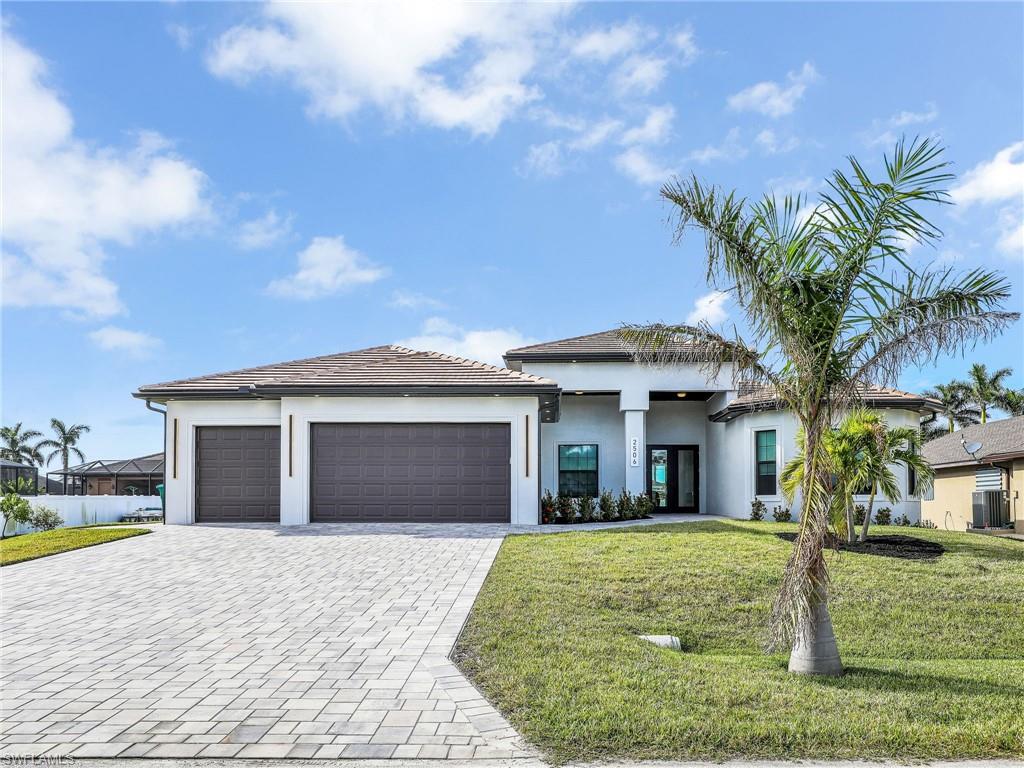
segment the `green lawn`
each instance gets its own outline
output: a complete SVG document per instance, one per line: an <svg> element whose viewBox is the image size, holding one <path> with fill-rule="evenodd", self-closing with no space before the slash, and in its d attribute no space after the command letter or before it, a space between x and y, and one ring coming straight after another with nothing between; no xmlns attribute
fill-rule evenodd
<svg viewBox="0 0 1024 768"><path fill-rule="evenodd" d="M44 532L25 534L5 539L0 542L0 566L3 566L72 550L150 533L150 529L121 527L117 528L71 527Z"/></svg>
<svg viewBox="0 0 1024 768"><path fill-rule="evenodd" d="M558 761L605 758L973 758L1024 755L1024 543L990 537L905 528L873 528L874 534L906 533L942 543L948 551L936 560L916 561L847 552L834 558L832 615L847 673L839 679L788 676L785 655L766 656L759 652L770 605L790 544L773 535L796 525L737 521L507 537L483 588L455 653L459 664L529 741ZM684 653L660 649L634 637L638 634L673 634L681 637Z"/></svg>

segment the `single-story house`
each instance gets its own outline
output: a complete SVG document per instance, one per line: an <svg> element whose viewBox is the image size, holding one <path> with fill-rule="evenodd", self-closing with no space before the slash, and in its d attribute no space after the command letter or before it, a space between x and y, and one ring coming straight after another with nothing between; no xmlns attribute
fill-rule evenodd
<svg viewBox="0 0 1024 768"><path fill-rule="evenodd" d="M95 460L69 467L67 471L59 470L48 473L48 478L52 483L55 477L57 485L63 487L66 481L67 495L156 495L157 491L156 487L163 482L164 453L156 453L130 459L108 460Z"/></svg>
<svg viewBox="0 0 1024 768"><path fill-rule="evenodd" d="M1014 527L1018 533L1024 532L1024 415L970 426L926 443L921 453L935 471L934 489L922 502L922 518L943 529L961 531L984 526L985 521L992 527ZM983 516L975 520L975 501L989 505L988 520ZM997 491L995 498L978 492Z"/></svg>
<svg viewBox="0 0 1024 768"><path fill-rule="evenodd" d="M539 524L539 500L544 491L594 494L603 489L650 494L660 511L747 517L755 496L771 508L785 505L777 480L783 464L795 454L796 421L764 390L737 389L728 368L712 381L693 364L652 366L640 365L615 330L509 350L503 368L440 353L385 346L139 387L134 397L166 405L166 523L261 521L301 524L312 522L498 522L528 525ZM921 416L935 412L938 404L917 395L875 387L863 394L867 405L885 410L891 424L918 426ZM921 509L904 466L894 468L909 493L892 511L918 521Z"/></svg>

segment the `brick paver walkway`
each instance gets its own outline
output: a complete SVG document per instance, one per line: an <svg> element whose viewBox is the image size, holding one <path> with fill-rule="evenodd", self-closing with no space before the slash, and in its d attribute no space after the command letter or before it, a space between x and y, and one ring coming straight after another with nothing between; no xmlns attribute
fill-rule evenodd
<svg viewBox="0 0 1024 768"><path fill-rule="evenodd" d="M150 535L3 568L0 689L0 754L90 757L499 758L526 756L515 732L446 658L509 526L314 525L294 528L197 526L159 528Z"/></svg>

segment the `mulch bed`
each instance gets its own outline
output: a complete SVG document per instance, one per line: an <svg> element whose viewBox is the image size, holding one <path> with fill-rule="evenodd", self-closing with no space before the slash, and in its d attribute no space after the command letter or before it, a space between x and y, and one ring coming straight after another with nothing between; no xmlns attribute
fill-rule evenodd
<svg viewBox="0 0 1024 768"><path fill-rule="evenodd" d="M944 547L938 543L904 535L869 535L867 541L850 544L845 541L832 541L831 545L840 551L906 559L926 560L939 558L945 551ZM780 532L775 535L787 541L795 541L796 533Z"/></svg>

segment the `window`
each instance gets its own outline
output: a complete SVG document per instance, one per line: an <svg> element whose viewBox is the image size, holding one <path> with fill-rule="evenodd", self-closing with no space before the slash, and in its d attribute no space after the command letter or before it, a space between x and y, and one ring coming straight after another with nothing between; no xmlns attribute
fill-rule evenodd
<svg viewBox="0 0 1024 768"><path fill-rule="evenodd" d="M597 497L599 492L598 471L598 446L594 444L579 444L577 445L559 445L558 452L559 493L575 497L588 496Z"/></svg>
<svg viewBox="0 0 1024 768"><path fill-rule="evenodd" d="M907 479L908 497L916 497L918 492L917 483L917 477L914 468L909 464L907 464ZM916 450L911 446L910 448L911 452L916 454Z"/></svg>
<svg viewBox="0 0 1024 768"><path fill-rule="evenodd" d="M776 430L764 430L755 432L756 457L755 461L756 481L756 495L775 495L777 490L776 441Z"/></svg>

